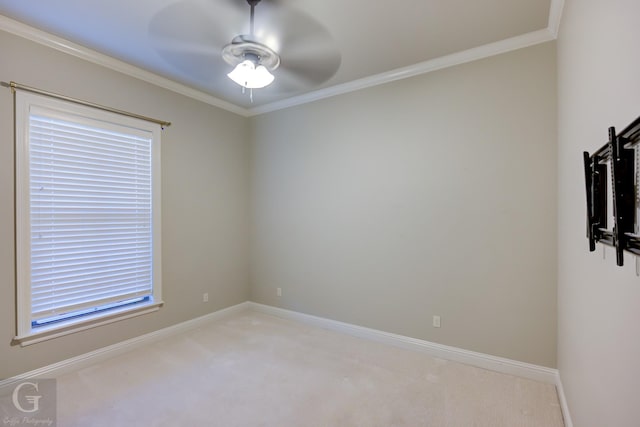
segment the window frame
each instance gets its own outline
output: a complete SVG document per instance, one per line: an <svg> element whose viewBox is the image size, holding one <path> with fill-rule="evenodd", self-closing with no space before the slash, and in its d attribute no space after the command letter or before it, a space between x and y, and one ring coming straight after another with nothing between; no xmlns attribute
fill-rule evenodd
<svg viewBox="0 0 640 427"><path fill-rule="evenodd" d="M15 228L16 250L16 335L13 341L23 346L156 311L162 306L161 193L161 126L156 123L77 103L40 94L24 91L16 91L14 100L15 122ZM98 312L34 328L32 324L31 287L30 155L30 115L33 109L43 109L51 111L54 115L67 120L101 122L105 124L105 128L112 126L123 127L151 133L152 137L151 149L152 245L152 291L150 301L142 301L131 305Z"/></svg>

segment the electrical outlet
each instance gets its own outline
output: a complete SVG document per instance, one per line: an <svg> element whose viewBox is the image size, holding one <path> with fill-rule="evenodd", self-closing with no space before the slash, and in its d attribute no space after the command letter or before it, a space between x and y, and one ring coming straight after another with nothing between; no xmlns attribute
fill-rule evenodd
<svg viewBox="0 0 640 427"><path fill-rule="evenodd" d="M202 301L204 302L208 302L209 300L209 294L207 293L203 293Z"/></svg>
<svg viewBox="0 0 640 427"><path fill-rule="evenodd" d="M438 328L440 328L441 324L441 321L440 316L436 315L434 315L433 318L433 327Z"/></svg>
<svg viewBox="0 0 640 427"><path fill-rule="evenodd" d="M282 295L282 288L277 288L276 292L278 297L281 297Z"/></svg>

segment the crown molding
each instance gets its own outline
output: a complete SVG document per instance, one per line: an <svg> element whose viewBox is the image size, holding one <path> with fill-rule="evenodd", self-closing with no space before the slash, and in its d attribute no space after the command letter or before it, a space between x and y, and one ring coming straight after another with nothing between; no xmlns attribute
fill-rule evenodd
<svg viewBox="0 0 640 427"><path fill-rule="evenodd" d="M548 24L548 29L552 35L555 40L558 36L562 16L564 5L564 0L551 0L550 10Z"/></svg>
<svg viewBox="0 0 640 427"><path fill-rule="evenodd" d="M113 70L177 93L236 114L247 117L249 113L247 109L240 107L199 90L192 88L138 67L59 37L11 19L0 14L0 30L77 57L90 62Z"/></svg>
<svg viewBox="0 0 640 427"><path fill-rule="evenodd" d="M96 51L0 15L0 30L5 31L29 40L128 75L191 98L245 117L255 116L383 84L447 68L557 39L564 4L564 0L551 0L548 27L540 30L444 56L387 72L336 85L249 109L244 108L220 99L202 91L189 87Z"/></svg>
<svg viewBox="0 0 640 427"><path fill-rule="evenodd" d="M437 58L387 72L363 78L346 83L329 87L249 109L250 117L335 96L411 77L474 61L553 40L553 35L547 28L507 39Z"/></svg>

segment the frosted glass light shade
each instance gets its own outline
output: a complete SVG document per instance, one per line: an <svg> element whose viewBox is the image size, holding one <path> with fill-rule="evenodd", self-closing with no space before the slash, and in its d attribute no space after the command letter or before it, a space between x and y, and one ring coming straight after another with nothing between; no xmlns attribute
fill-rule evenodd
<svg viewBox="0 0 640 427"><path fill-rule="evenodd" d="M246 60L236 66L234 70L226 75L238 85L251 89L255 89L262 88L272 83L275 77L262 65L255 66L254 61Z"/></svg>

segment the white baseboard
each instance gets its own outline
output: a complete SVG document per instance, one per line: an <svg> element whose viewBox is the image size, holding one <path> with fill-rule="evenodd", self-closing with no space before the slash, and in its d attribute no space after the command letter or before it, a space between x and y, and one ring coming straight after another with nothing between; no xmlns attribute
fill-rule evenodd
<svg viewBox="0 0 640 427"><path fill-rule="evenodd" d="M68 359L0 381L0 389L17 384L22 381L32 378L51 378L98 363L143 346L199 327L213 321L248 309L250 302L245 302L193 319L174 325L137 337L99 349Z"/></svg>
<svg viewBox="0 0 640 427"><path fill-rule="evenodd" d="M560 375L558 370L513 360L439 344L342 322L266 305L253 302L249 302L249 309L287 319L295 320L308 324L358 337L428 354L435 357L458 362L494 371L530 379L555 385L557 391L565 426L566 427L574 427L571 418Z"/></svg>
<svg viewBox="0 0 640 427"><path fill-rule="evenodd" d="M4 380L0 381L0 390L30 378L51 378L92 365L151 343L197 328L211 322L248 309L282 318L294 320L326 329L423 353L440 358L503 373L552 384L556 386L565 422L565 427L573 427L559 372L554 369L462 349L337 321L329 319L248 301L218 311L153 332L118 343Z"/></svg>
<svg viewBox="0 0 640 427"><path fill-rule="evenodd" d="M411 350L418 351L440 358L470 365L494 371L552 384L557 384L558 371L554 369L471 351L395 334L346 323L252 302L248 306L254 310L283 318L295 320L327 329L348 334L357 337L371 340Z"/></svg>
<svg viewBox="0 0 640 427"><path fill-rule="evenodd" d="M556 388L558 395L564 420L565 427L573 427L572 419L571 418L567 400L565 395L563 386L560 374L559 375L559 371L556 377Z"/></svg>

